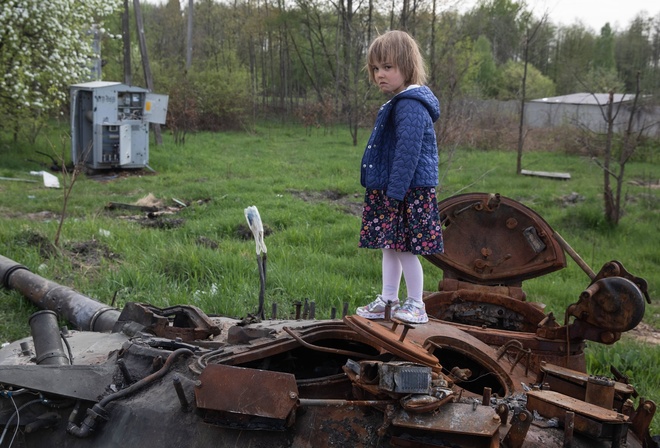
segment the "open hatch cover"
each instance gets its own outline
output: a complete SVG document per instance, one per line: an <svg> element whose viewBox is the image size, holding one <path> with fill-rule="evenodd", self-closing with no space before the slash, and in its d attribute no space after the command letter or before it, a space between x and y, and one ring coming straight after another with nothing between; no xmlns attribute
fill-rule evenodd
<svg viewBox="0 0 660 448"><path fill-rule="evenodd" d="M505 285L520 284L522 280L537 277L564 268L566 264L565 255L559 243L554 237L554 230L537 213L518 202L498 194L480 193L470 193L449 198L438 204L443 227L444 253L424 256L429 261L443 270L446 278L454 278L484 285Z"/></svg>

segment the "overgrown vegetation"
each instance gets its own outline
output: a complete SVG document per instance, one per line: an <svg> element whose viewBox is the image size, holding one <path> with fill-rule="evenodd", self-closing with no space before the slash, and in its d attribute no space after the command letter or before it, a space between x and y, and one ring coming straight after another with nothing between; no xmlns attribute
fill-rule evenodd
<svg viewBox="0 0 660 448"><path fill-rule="evenodd" d="M369 90L362 70L367 43L386 29L404 29L416 37L429 67L429 85L444 105L442 120L452 121L455 101L486 100L516 100L531 99L582 92L634 93L639 73L641 93L656 105L660 85L658 19L642 11L629 23L614 28L606 22L596 31L580 23L559 26L548 19L549 12L515 0L482 0L461 14L452 5L433 2L366 2L348 6L340 2L304 1L287 4L279 2L228 2L201 0L184 5L178 0L143 2L139 11L144 23L136 25L135 3L131 2L124 22L122 3L115 0L87 2L21 0L0 4L0 28L8 30L0 38L6 72L0 80L0 129L15 133L16 137L34 138L51 115L65 105L68 85L96 78L147 87L171 97L169 127L177 129L181 144L187 131L249 128L261 117L292 117L311 107L325 112L316 115L318 126L348 125L356 142L358 125L369 126L366 101L380 94ZM153 83L146 82L142 61L149 59ZM148 58L142 56L139 40L143 37ZM101 52L92 52L94 37Z"/></svg>
<svg viewBox="0 0 660 448"><path fill-rule="evenodd" d="M259 290L259 277L252 234L247 230L243 209L256 204L265 225L269 259L265 299L268 316L272 302L278 304L280 317L294 314L294 302L315 301L318 318L329 317L332 306L340 312L345 302L351 310L373 297L380 290L380 261L378 252L356 249L363 191L359 184L359 166L362 150L353 146L346 129L321 129L263 123L249 133L189 133L185 147L175 143L171 133L165 133L163 146L151 146L150 165L154 170L107 172L78 177L68 200L67 214L60 236L60 251L53 248L63 201L63 190L46 189L29 171L48 168L34 163L34 146L14 146L10 136L0 140L0 177L15 179L0 181L0 253L41 275L118 308L128 301L148 302L161 307L182 303L193 304L208 312L240 317L256 312ZM497 192L517 200L539 212L596 271L612 258L621 261L630 272L648 280L653 303L647 306L644 324L660 329L659 295L660 237L657 226L660 197L658 182L660 161L657 150L640 151L626 167L629 181L624 186L626 213L617 228L607 224L602 211L601 169L587 157L562 149L565 134L557 137L555 147L525 153L525 169L569 172L572 180L562 181L515 175L516 155L514 150L458 148L452 156L441 150L442 198L474 191ZM609 347L589 345L589 365L601 372L610 362L623 372L630 372L634 383L648 397L660 400L660 371L640 365L656 365L660 359L660 348L632 341ZM544 304L559 317L589 283L587 275L569 259L567 269L524 283L528 298ZM36 309L16 292L0 290L0 342L28 335L28 318ZM156 205L163 213L151 219L146 212L107 206L111 203ZM443 273L424 260L426 290L435 291ZM45 153L66 129L54 125L36 144Z"/></svg>

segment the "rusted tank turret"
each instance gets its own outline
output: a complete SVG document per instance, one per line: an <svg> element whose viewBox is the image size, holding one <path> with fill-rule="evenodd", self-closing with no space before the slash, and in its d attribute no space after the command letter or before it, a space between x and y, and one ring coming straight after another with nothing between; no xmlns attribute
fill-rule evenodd
<svg viewBox="0 0 660 448"><path fill-rule="evenodd" d="M161 309L145 303L129 303L120 311L38 276L13 260L0 256L0 277L3 287L16 290L43 310L30 317L31 336L8 344L0 352L0 447L114 447L118 446L273 447L507 447L512 448L569 447L659 447L648 431L656 404L642 398L622 377L593 377L584 371L584 340L610 344L642 320L646 282L628 273L619 262L610 262L597 273L589 272L589 282L560 322L525 296L522 281L564 267L567 245L534 211L499 195L475 194L453 198L440 204L445 223L447 254L430 259L444 271L438 290L426 293L425 302L432 317L428 324L414 326L391 320L370 321L346 312L339 319L319 320L297 310L295 319L237 319L209 316L194 306L182 305ZM68 321L75 329L58 328L57 317Z"/></svg>

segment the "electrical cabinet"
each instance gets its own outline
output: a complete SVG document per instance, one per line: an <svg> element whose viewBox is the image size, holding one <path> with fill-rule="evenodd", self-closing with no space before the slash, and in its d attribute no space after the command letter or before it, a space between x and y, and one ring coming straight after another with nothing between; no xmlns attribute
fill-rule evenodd
<svg viewBox="0 0 660 448"><path fill-rule="evenodd" d="M143 88L122 84L117 82L95 81L70 86L71 112L72 159L75 164L83 163L87 168L96 169L123 168L143 168L149 164L149 123L165 124L168 100L168 95L154 94Z"/></svg>

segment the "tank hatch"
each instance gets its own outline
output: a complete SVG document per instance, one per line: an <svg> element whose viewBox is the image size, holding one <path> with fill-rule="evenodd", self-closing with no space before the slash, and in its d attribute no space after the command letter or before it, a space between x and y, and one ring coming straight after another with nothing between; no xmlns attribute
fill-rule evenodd
<svg viewBox="0 0 660 448"><path fill-rule="evenodd" d="M445 252L441 254L427 255L426 259L443 270L445 278L453 278L483 285L505 285L520 284L523 280L540 276L566 267L566 260L562 248L553 236L554 232L547 222L531 209L514 200L502 196L498 193L469 193L448 198L438 204L442 221Z"/></svg>

